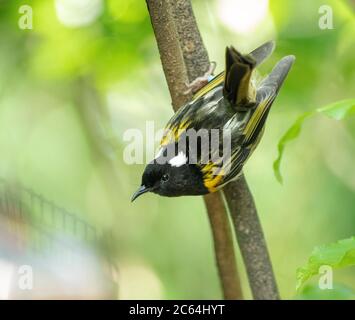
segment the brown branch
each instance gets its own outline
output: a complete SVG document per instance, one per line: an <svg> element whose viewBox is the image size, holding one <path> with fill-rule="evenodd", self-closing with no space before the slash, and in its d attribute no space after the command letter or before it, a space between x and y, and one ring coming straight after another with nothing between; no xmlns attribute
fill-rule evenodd
<svg viewBox="0 0 355 320"><path fill-rule="evenodd" d="M262 229L258 216L254 200L243 174L239 179L230 183L224 188L225 196L228 204L238 242L245 265L249 282L254 299L275 300L279 299L279 295L272 267Z"/></svg>
<svg viewBox="0 0 355 320"><path fill-rule="evenodd" d="M255 299L278 299L279 295L261 225L259 221L254 201L244 176L234 182L231 182L228 187L224 191L228 204L240 249L243 257L247 272L251 289ZM170 0L174 6L172 6L179 38L181 44L184 60L187 67L190 82L199 76L203 75L208 68L209 64L208 54L203 44L200 34L193 12L190 0ZM222 201L220 195L210 195L214 198L209 202L218 201ZM221 217L218 213L212 211L216 216L210 216L210 220L214 220ZM220 223L220 230L222 230L223 223L217 221L216 224ZM223 243L223 239L218 240ZM229 224L227 228L229 231Z"/></svg>
<svg viewBox="0 0 355 320"><path fill-rule="evenodd" d="M210 63L207 51L204 46L202 38L198 28L190 1L182 0L170 0L171 6L176 28L188 75L189 82L191 82L200 76L204 75L209 68Z"/></svg>
<svg viewBox="0 0 355 320"><path fill-rule="evenodd" d="M173 109L176 111L190 99L192 95L185 95L182 93L186 91L187 73L179 43L174 21L171 17L170 8L168 1L160 0L146 0L155 36L159 51L163 69L170 93L171 96Z"/></svg>
<svg viewBox="0 0 355 320"><path fill-rule="evenodd" d="M221 192L217 192L215 193L204 196L204 200L212 231L214 242L215 253L219 275L225 299L239 300L243 299L243 297L239 275L237 268L231 228L229 223L226 209L224 204L223 197Z"/></svg>
<svg viewBox="0 0 355 320"><path fill-rule="evenodd" d="M243 299L239 276L237 268L233 245L232 234L229 223L226 209L221 191L203 197L208 214L214 240L216 259L225 299ZM182 0L170 0L170 6L174 20L189 80L190 83L195 79L205 74L208 69L210 64L208 54L198 28L190 1Z"/></svg>
<svg viewBox="0 0 355 320"><path fill-rule="evenodd" d="M147 0L148 8L157 43L164 72L168 85L172 100L173 107L175 111L185 103L191 99L191 95L183 95L186 90L186 83L203 74L208 69L209 63L207 52L204 47L195 20L192 10L190 1L172 1L169 6L169 1L159 0ZM237 270L231 232L226 211L221 193L215 193L204 197L205 202L213 235L216 260L224 296L225 299L241 299L242 295Z"/></svg>

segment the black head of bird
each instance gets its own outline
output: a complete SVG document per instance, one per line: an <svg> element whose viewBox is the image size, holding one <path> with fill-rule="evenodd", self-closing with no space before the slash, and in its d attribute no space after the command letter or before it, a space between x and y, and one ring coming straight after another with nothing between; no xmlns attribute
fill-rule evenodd
<svg viewBox="0 0 355 320"><path fill-rule="evenodd" d="M253 78L253 70L271 54L274 48L274 42L268 42L246 55L242 55L232 47L226 47L226 64L225 71L219 74L197 92L189 103L179 109L167 123L158 154L154 160L146 166L143 174L140 188L133 194L132 201L146 192L151 192L164 196L173 197L187 195L203 195L217 190L238 177L241 173L245 163L257 146L262 136L269 111L294 61L294 56L286 56L279 61L268 76L257 83ZM223 162L216 154L224 153L224 144L226 136L229 143L229 149L226 158L223 154ZM211 138L213 130L218 132L217 143L213 144ZM194 140L188 132L195 132ZM207 137L201 137L200 132L204 132Z"/></svg>
<svg viewBox="0 0 355 320"><path fill-rule="evenodd" d="M203 176L196 166L187 164L178 167L168 164L158 164L153 162L148 164L143 174L141 186L132 197L132 201L142 194L148 192L152 192L164 196L172 197L186 195L199 195L209 193L203 182Z"/></svg>

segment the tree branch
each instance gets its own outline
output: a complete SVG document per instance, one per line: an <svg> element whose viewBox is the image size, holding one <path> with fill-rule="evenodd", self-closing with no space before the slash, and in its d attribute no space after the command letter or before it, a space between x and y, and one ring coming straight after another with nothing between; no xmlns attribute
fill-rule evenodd
<svg viewBox="0 0 355 320"><path fill-rule="evenodd" d="M244 175L236 181L230 183L228 188L225 188L224 193L226 197L238 242L245 264L252 292L255 299L278 299L279 295L261 225L257 213L253 197L249 189L246 181ZM199 76L203 75L209 67L209 60L208 55L203 43L193 12L190 0L169 0L173 5L173 13L185 63L187 67L190 82ZM209 202L221 201L222 197L219 195ZM218 219L219 215L215 213L217 217L210 216L210 220ZM222 211L226 212L224 206ZM222 230L222 223L219 229Z"/></svg>
<svg viewBox="0 0 355 320"><path fill-rule="evenodd" d="M208 69L210 64L207 50L206 50L200 33L198 28L190 1L182 0L169 0L171 5L172 13L174 18L175 24L179 39L180 46L182 51L185 64L189 80L190 83L197 78L205 74Z"/></svg>
<svg viewBox="0 0 355 320"><path fill-rule="evenodd" d="M243 299L243 296L241 288L241 283L238 272L236 262L233 243L232 233L228 218L227 212L224 204L223 197L221 192L215 192L215 193L204 196L204 200L210 223L214 241L215 255L221 283L225 300L226 299L233 300L239 300Z"/></svg>
<svg viewBox="0 0 355 320"><path fill-rule="evenodd" d="M173 107L175 111L180 107L191 99L191 95L185 95L186 87L186 83L203 74L209 68L209 61L207 53L202 42L192 10L190 1L182 0L173 1L155 0L147 0L148 8L159 51L162 64L172 100ZM231 232L226 211L221 193L215 193L204 197L205 202L213 235L216 260L224 296L225 299L241 299L242 295L237 270Z"/></svg>
<svg viewBox="0 0 355 320"><path fill-rule="evenodd" d="M163 69L168 86L172 101L172 105L175 112L190 99L192 95L186 95L182 94L186 91L186 83L188 79L183 57L180 47L174 21L171 16L169 1L159 0L146 0L155 36L159 51Z"/></svg>
<svg viewBox="0 0 355 320"><path fill-rule="evenodd" d="M279 300L279 295L272 267L262 229L258 216L254 200L243 174L239 179L230 183L224 188L224 193L228 204L239 246L245 265L249 282L254 299L265 300Z"/></svg>

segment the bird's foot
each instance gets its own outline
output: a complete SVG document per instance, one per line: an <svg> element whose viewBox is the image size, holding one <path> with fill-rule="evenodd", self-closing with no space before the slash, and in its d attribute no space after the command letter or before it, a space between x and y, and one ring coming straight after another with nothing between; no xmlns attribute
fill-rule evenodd
<svg viewBox="0 0 355 320"><path fill-rule="evenodd" d="M216 62L211 62L209 68L206 73L202 76L198 77L190 83L186 83L187 89L184 93L185 94L193 93L194 94L207 84L210 81L213 79L213 75L216 68Z"/></svg>

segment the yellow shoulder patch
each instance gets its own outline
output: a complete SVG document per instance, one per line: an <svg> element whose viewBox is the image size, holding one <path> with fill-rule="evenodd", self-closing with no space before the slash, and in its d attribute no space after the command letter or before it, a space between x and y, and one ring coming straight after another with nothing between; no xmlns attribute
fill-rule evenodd
<svg viewBox="0 0 355 320"><path fill-rule="evenodd" d="M216 175L208 179L204 179L204 184L206 188L207 188L210 193L217 191L217 187L222 179L222 175Z"/></svg>
<svg viewBox="0 0 355 320"><path fill-rule="evenodd" d="M207 164L201 165L201 170L203 174L203 181L204 185L208 190L209 192L213 192L217 191L217 188L224 177L222 168L219 168L215 163L211 162Z"/></svg>

